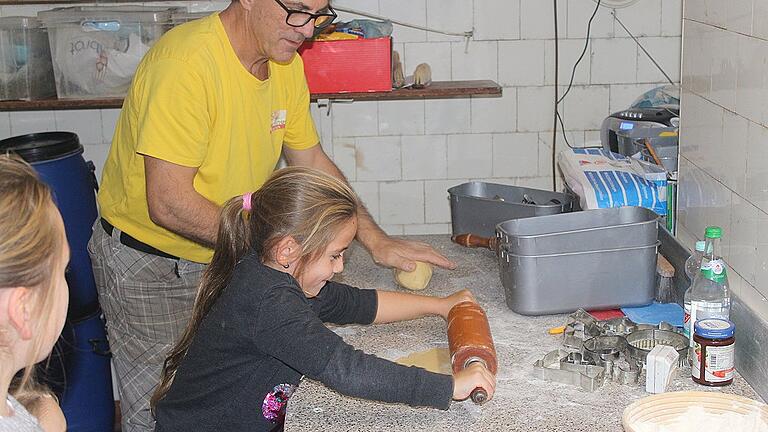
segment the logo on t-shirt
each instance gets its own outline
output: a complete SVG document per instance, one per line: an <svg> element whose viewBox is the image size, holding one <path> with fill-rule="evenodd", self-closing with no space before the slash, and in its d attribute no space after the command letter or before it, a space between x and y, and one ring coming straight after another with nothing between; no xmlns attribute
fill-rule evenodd
<svg viewBox="0 0 768 432"><path fill-rule="evenodd" d="M286 125L286 121L287 111L285 110L278 110L272 112L271 117L271 132L273 132L280 129L284 129Z"/></svg>

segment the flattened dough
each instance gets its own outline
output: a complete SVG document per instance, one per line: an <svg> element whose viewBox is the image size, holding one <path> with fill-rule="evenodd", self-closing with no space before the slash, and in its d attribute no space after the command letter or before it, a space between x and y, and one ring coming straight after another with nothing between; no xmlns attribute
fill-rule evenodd
<svg viewBox="0 0 768 432"><path fill-rule="evenodd" d="M427 350L412 353L407 356L397 359L396 363L408 366L414 366L421 367L432 372L450 375L452 374L450 359L450 354L448 348L435 348Z"/></svg>
<svg viewBox="0 0 768 432"><path fill-rule="evenodd" d="M431 279L433 271L431 265L424 262L416 261L416 269L411 272L405 272L398 269L394 269L395 281L402 287L413 290L422 290L427 286Z"/></svg>

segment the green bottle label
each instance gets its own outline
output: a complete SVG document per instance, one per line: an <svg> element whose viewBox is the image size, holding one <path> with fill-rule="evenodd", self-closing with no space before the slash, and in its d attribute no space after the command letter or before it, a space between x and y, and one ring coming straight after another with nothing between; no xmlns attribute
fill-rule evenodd
<svg viewBox="0 0 768 432"><path fill-rule="evenodd" d="M725 282L726 276L726 267L722 259L716 259L702 264L701 271L702 275L706 278L715 282L715 283L722 284Z"/></svg>

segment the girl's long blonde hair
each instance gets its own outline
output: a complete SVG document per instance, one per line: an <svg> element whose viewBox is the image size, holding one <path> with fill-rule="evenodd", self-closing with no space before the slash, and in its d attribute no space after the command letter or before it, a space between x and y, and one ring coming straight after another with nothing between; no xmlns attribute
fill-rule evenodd
<svg viewBox="0 0 768 432"><path fill-rule="evenodd" d="M58 211L53 201L49 187L40 180L33 168L16 156L8 155L0 155L0 289L19 287L24 287L34 290L34 303L31 313L38 318L36 325L47 326L46 317L50 315L55 303L54 286L56 279L55 275L60 267L65 239L60 227ZM33 371L33 366L40 353L45 338L43 327L40 327L34 343L32 353L21 380L20 387L27 384ZM5 357L10 356L11 342L8 329L0 327L0 361L5 361Z"/></svg>
<svg viewBox="0 0 768 432"><path fill-rule="evenodd" d="M323 253L343 224L356 216L359 204L355 193L342 181L317 170L300 167L291 167L276 171L259 190L252 193L250 203L250 211L244 210L242 196L235 197L226 202L221 211L217 239L212 260L203 274L190 321L183 335L168 355L165 361L160 383L151 399L151 406L153 411L159 401L165 397L174 379L176 371L187 352L202 321L229 282L236 264L252 249L263 262L275 259L271 255L275 246L281 239L290 236L301 245L301 254L296 272L300 273L305 265Z"/></svg>

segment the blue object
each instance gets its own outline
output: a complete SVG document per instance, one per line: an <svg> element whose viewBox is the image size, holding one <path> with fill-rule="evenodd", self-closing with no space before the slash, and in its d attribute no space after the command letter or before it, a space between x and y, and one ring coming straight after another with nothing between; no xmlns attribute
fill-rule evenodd
<svg viewBox="0 0 768 432"><path fill-rule="evenodd" d="M621 122L620 125L620 130L631 130L634 128L634 124L633 123L625 122Z"/></svg>
<svg viewBox="0 0 768 432"><path fill-rule="evenodd" d="M70 293L68 319L76 320L91 314L98 309L98 297L93 275L91 263L87 250L87 245L92 233L92 227L97 217L97 210L95 196L96 183L93 166L85 161L82 155L83 149L76 134L69 132L46 132L13 137L0 141L0 153L9 151L15 153L33 166L43 181L50 186L57 206L63 218L71 255L66 277Z"/></svg>
<svg viewBox="0 0 768 432"><path fill-rule="evenodd" d="M61 336L51 356L50 365L44 373L48 384L60 398L60 404L67 422L67 430L71 432L97 432L112 431L114 427L114 398L111 377L110 360L111 356L106 336L104 322L101 317L101 310L76 322L67 321Z"/></svg>
<svg viewBox="0 0 768 432"><path fill-rule="evenodd" d="M622 312L630 319L637 324L644 324L657 325L663 321L677 327L683 327L683 318L684 312L682 307L675 303L661 303L655 302L649 305L640 307L633 307L621 308Z"/></svg>
<svg viewBox="0 0 768 432"><path fill-rule="evenodd" d="M114 409L109 349L107 343L104 323L101 319L97 292L87 246L97 214L95 191L97 187L93 165L84 160L82 147L76 134L69 132L46 132L13 137L0 141L0 153L14 152L33 166L42 180L50 186L54 200L62 216L70 249L70 260L66 274L66 279L69 286L69 307L66 324L52 356L51 366L41 371L44 381L58 395L70 432L111 431L113 427Z"/></svg>
<svg viewBox="0 0 768 432"><path fill-rule="evenodd" d="M716 318L708 318L710 319L697 320L694 326L695 334L707 339L727 339L735 335L735 324L728 320Z"/></svg>

